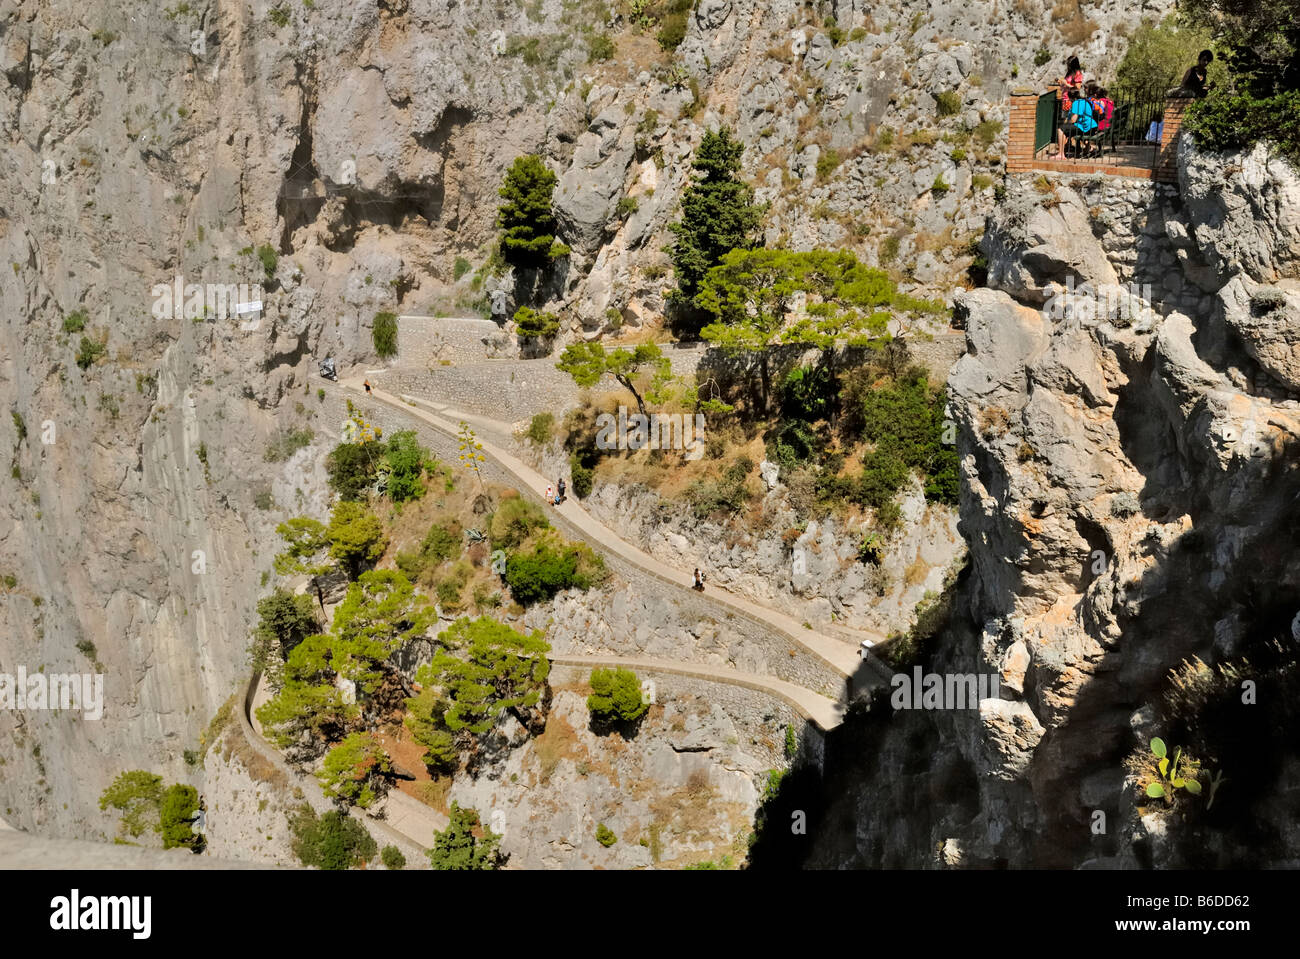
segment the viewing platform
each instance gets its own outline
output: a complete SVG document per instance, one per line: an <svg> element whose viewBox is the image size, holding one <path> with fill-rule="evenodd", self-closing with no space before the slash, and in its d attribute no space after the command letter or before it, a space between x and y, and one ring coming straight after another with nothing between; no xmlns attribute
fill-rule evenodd
<svg viewBox="0 0 1300 959"><path fill-rule="evenodd" d="M1077 158L1054 154L1060 114L1059 93L1055 88L1044 92L1021 88L1011 93L1007 154L1007 172L1014 173L1037 171L1088 174L1098 173L1174 183L1177 179L1176 156L1177 139L1185 112L1193 100L1179 97L1147 98L1116 101L1109 128L1093 140L1101 154Z"/></svg>

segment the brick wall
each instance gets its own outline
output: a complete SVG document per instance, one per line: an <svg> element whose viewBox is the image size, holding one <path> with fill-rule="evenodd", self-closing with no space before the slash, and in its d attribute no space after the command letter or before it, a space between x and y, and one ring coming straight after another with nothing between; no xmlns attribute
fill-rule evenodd
<svg viewBox="0 0 1300 959"><path fill-rule="evenodd" d="M1154 178L1160 182L1177 182L1177 139L1186 110L1194 101L1190 99L1168 99L1165 104L1163 129L1159 153L1156 163Z"/></svg>
<svg viewBox="0 0 1300 959"><path fill-rule="evenodd" d="M1009 173L1023 172L1033 168L1033 150L1039 92L1028 89L1021 89L1012 92L1010 102L1010 112L1007 145L1007 169Z"/></svg>

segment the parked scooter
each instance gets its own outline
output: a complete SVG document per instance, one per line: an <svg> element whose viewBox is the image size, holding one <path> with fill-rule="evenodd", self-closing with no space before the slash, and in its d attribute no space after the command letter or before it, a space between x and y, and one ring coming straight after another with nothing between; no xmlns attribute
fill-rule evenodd
<svg viewBox="0 0 1300 959"><path fill-rule="evenodd" d="M337 375L334 362L331 357L327 357L320 365L320 375L324 378L328 379L332 381L337 381Z"/></svg>

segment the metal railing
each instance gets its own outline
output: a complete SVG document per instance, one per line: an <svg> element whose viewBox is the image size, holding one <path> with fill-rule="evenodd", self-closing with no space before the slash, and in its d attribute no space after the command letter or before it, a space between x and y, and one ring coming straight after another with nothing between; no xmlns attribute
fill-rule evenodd
<svg viewBox="0 0 1300 959"><path fill-rule="evenodd" d="M1113 98L1113 111L1105 129L1098 129L1088 134L1068 137L1066 156L1051 157L1060 160L1086 162L1107 162L1151 169L1156 165L1160 146L1160 124L1163 118L1165 99L1163 91L1156 96L1146 92ZM1064 113L1057 91L1051 91L1040 96L1036 118L1034 147L1036 156L1045 144L1042 137L1043 119L1050 103L1051 114L1049 143L1057 141Z"/></svg>

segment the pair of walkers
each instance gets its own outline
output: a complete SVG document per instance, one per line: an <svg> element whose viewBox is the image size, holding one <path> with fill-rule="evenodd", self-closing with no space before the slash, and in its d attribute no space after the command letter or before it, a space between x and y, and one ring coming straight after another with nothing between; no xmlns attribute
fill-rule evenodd
<svg viewBox="0 0 1300 959"><path fill-rule="evenodd" d="M548 485L545 495L546 501L548 505L559 506L566 498L566 484L564 478L562 477L558 479L555 489Z"/></svg>

